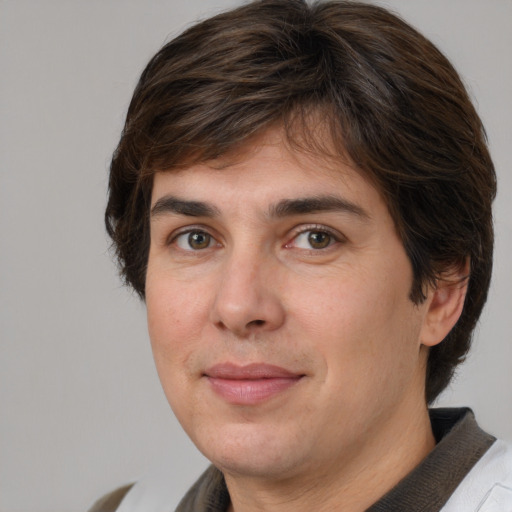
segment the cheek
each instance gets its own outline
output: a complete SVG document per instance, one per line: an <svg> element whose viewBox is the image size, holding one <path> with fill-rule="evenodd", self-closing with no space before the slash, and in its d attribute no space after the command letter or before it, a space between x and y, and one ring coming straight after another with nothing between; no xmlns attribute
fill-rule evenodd
<svg viewBox="0 0 512 512"><path fill-rule="evenodd" d="M308 295L300 297L298 290L294 295L295 317L298 333L307 334L310 341L322 358L327 372L326 378L332 386L343 387L357 383L358 389L377 387L389 379L405 377L404 371L411 373L418 351L417 344L419 333L420 317L417 310L408 298L408 281L396 276L381 279L376 275L361 275L354 271L335 279L318 280L307 285Z"/></svg>
<svg viewBox="0 0 512 512"><path fill-rule="evenodd" d="M149 265L146 281L146 304L148 316L148 323L150 334L154 333L158 338L163 333L171 333L189 329L198 324L197 318L204 313L204 305L206 297L204 292L208 285L206 283L179 279L175 271L154 269Z"/></svg>
<svg viewBox="0 0 512 512"><path fill-rule="evenodd" d="M161 279L155 280L148 278L146 288L146 300L148 328L155 365L161 385L171 408L180 422L188 417L192 405L188 391L188 381L194 370L192 361L197 348L197 341L199 337L197 317L198 311L196 301L192 300L189 293L183 293L183 287L173 281Z"/></svg>
<svg viewBox="0 0 512 512"><path fill-rule="evenodd" d="M148 329L157 370L164 387L174 377L178 377L188 366L190 358L196 348L204 321L200 320L208 316L201 294L197 292L197 288L161 275L153 276L149 270L146 285L146 301Z"/></svg>

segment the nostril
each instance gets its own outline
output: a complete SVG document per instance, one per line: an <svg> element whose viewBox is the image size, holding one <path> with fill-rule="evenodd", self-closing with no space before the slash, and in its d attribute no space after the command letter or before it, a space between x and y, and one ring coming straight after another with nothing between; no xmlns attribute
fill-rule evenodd
<svg viewBox="0 0 512 512"><path fill-rule="evenodd" d="M263 320L255 320L250 322L249 322L248 326L252 325L257 326L261 326L265 324L265 321Z"/></svg>

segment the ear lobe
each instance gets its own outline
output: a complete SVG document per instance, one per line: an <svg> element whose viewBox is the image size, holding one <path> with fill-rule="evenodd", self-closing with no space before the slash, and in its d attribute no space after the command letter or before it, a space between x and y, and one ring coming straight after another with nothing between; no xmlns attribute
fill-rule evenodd
<svg viewBox="0 0 512 512"><path fill-rule="evenodd" d="M427 300L429 303L424 321L420 340L423 345L430 347L441 343L457 322L462 312L466 295L469 276L469 260L464 265L456 269L452 269L440 277L437 281L435 289L431 289Z"/></svg>

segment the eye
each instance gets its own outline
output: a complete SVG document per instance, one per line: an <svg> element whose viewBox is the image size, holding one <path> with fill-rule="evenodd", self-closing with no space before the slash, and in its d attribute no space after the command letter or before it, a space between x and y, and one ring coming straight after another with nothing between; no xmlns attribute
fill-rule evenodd
<svg viewBox="0 0 512 512"><path fill-rule="evenodd" d="M173 242L181 249L189 251L196 251L206 249L211 247L216 244L216 240L208 233L204 231L198 230L189 231L179 234L174 238Z"/></svg>
<svg viewBox="0 0 512 512"><path fill-rule="evenodd" d="M324 249L336 242L336 238L330 233L326 231L320 230L308 230L303 232L296 236L291 245L298 248L311 250L312 249L319 250Z"/></svg>

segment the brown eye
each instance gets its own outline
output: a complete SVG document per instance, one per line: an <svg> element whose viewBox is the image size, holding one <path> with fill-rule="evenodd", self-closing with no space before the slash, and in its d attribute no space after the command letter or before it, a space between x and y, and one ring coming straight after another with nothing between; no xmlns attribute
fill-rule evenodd
<svg viewBox="0 0 512 512"><path fill-rule="evenodd" d="M338 238L333 234L326 230L318 229L308 229L310 230L305 230L297 235L289 246L299 249L310 250L319 250L326 249L338 241Z"/></svg>
<svg viewBox="0 0 512 512"><path fill-rule="evenodd" d="M210 245L211 241L210 235L204 232L193 232L188 235L188 242L190 247L194 249L202 249L206 248Z"/></svg>
<svg viewBox="0 0 512 512"><path fill-rule="evenodd" d="M178 247L184 250L191 251L195 251L205 249L211 247L214 241L213 237L208 233L204 231L191 231L182 233L176 237L174 241Z"/></svg>
<svg viewBox="0 0 512 512"><path fill-rule="evenodd" d="M311 247L315 249L323 249L327 247L331 244L332 240L332 236L326 232L318 231L310 231L308 234L308 241Z"/></svg>

